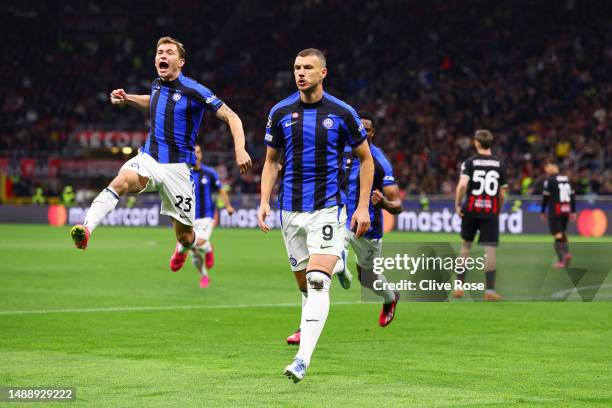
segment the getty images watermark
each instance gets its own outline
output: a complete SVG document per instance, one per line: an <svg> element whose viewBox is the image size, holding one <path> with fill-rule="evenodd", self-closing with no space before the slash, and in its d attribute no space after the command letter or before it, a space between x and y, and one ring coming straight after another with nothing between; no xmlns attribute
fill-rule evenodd
<svg viewBox="0 0 612 408"><path fill-rule="evenodd" d="M375 275L381 275L389 271L401 271L412 276L416 275L418 271L430 272L442 270L452 271L458 275L473 271L483 271L485 267L486 255L475 257L428 256L423 253L417 256L405 254L397 254L393 257L374 257L373 262L373 271ZM485 284L481 282L464 282L459 279L453 279L452 282L439 281L435 279L402 279L397 282L391 282L381 279L375 279L372 287L376 290L408 291L417 291L462 290L466 291L475 290L485 291Z"/></svg>
<svg viewBox="0 0 612 408"><path fill-rule="evenodd" d="M500 243L494 251L474 242L469 253L461 255L461 243L384 243L381 255L369 259L369 268L362 268L361 278L362 300L369 302L381 302L381 291L388 290L400 292L400 301L479 301L484 299L488 286L492 281L490 272L494 269L494 290L507 301L612 301L612 254L610 243L574 243L570 241L571 262L560 266L552 238L550 242ZM456 290L463 291L461 298L455 295ZM354 264L350 260L349 268Z"/></svg>

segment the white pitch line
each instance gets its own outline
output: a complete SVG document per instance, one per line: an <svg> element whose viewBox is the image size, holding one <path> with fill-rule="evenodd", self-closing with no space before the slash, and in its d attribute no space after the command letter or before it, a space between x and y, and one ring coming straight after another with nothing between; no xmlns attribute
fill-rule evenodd
<svg viewBox="0 0 612 408"><path fill-rule="evenodd" d="M553 299L563 299L574 293L578 293L582 290L599 290L603 288L612 288L612 284L603 284L601 285L579 286L579 287L563 290L556 292L550 296ZM611 297L603 296L598 299L608 299Z"/></svg>
<svg viewBox="0 0 612 408"><path fill-rule="evenodd" d="M186 310L209 309L256 308L291 307L297 307L301 305L297 303L280 303L276 304L245 304L223 305L194 305L160 306L145 306L123 307L91 308L52 309L32 310L14 310L0 311L0 316L25 315L59 314L66 313L93 313L116 312L160 311ZM355 301L340 301L338 302L333 302L332 305L347 305L360 304L363 302Z"/></svg>

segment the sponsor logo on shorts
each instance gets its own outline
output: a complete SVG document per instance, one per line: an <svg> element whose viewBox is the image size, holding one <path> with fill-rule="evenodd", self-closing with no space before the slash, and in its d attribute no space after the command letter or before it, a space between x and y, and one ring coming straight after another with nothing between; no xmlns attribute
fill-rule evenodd
<svg viewBox="0 0 612 408"><path fill-rule="evenodd" d="M139 168L139 164L137 163L133 163L129 166L137 169Z"/></svg>

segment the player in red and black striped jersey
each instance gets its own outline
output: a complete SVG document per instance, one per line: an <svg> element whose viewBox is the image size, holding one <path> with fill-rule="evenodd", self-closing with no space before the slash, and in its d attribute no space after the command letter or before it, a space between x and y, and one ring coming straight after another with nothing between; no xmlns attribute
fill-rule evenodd
<svg viewBox="0 0 612 408"><path fill-rule="evenodd" d="M554 266L558 268L563 268L569 266L571 259L566 231L568 222L576 220L575 194L568 176L559 174L559 168L554 161L550 160L545 162L544 169L548 177L544 182L542 194L541 217L544 220L548 219L550 231L555 240L554 247L558 257L558 261Z"/></svg>
<svg viewBox="0 0 612 408"><path fill-rule="evenodd" d="M469 256L471 246L477 232L479 232L479 244L484 246L486 257L485 267L486 277L486 283L485 300L501 300L501 296L495 292L495 276L496 270L495 249L499 241L499 214L502 208L507 187L505 166L501 160L492 154L491 147L493 140L493 134L488 130L479 130L475 132L474 143L477 153L462 163L459 183L457 185L455 201L456 212L462 217L461 234L463 241L460 257L465 258ZM463 290L455 290L454 295L459 298L463 296ZM458 275L459 280L465 281L465 272Z"/></svg>

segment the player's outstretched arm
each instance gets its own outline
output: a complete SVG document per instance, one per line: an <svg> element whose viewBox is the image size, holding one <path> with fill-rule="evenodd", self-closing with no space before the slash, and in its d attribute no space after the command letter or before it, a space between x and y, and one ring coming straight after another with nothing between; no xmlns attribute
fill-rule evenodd
<svg viewBox="0 0 612 408"><path fill-rule="evenodd" d="M370 227L370 222L369 207L371 187L373 182L374 168L374 163L369 146L367 141L365 141L353 149L353 153L356 154L360 162L359 176L360 188L360 194L357 207L352 217L350 227L355 233L356 238L360 237L368 231Z"/></svg>
<svg viewBox="0 0 612 408"><path fill-rule="evenodd" d="M122 89L114 89L110 94L110 100L112 104L117 105L126 104L130 106L138 108L144 110L148 110L150 105L150 95L142 95L128 94Z"/></svg>
<svg viewBox="0 0 612 408"><path fill-rule="evenodd" d="M469 177L465 175L461 175L458 183L456 187L455 200L455 210L458 215L462 217L463 213L461 208L461 204L467 190L467 188Z"/></svg>
<svg viewBox="0 0 612 408"><path fill-rule="evenodd" d="M251 159L245 148L245 137L242 122L238 115L225 104L223 104L214 114L221 120L227 123L229 127L234 141L236 161L241 173L244 173L250 169L252 165Z"/></svg>
<svg viewBox="0 0 612 408"><path fill-rule="evenodd" d="M268 232L270 228L265 221L266 217L270 215L270 205L269 205L271 194L277 178L280 166L278 164L280 157L280 151L272 147L268 146L267 148L266 155L261 177L261 192L260 205L257 216L260 229L264 232Z"/></svg>

